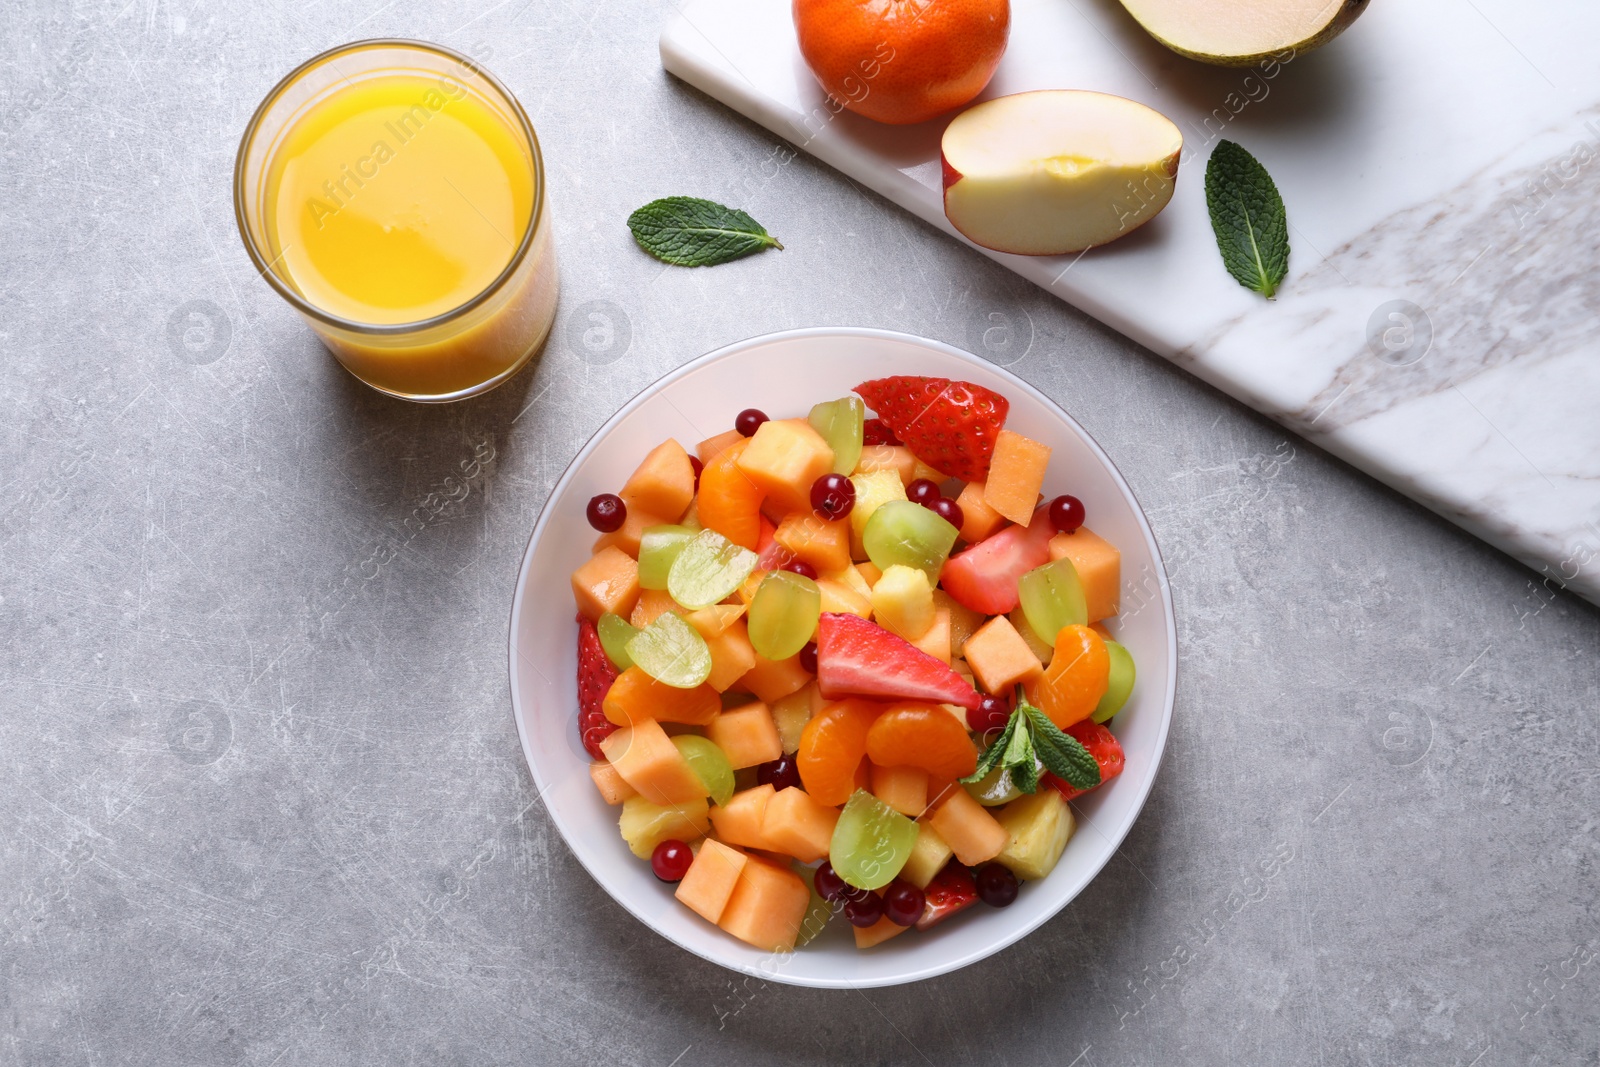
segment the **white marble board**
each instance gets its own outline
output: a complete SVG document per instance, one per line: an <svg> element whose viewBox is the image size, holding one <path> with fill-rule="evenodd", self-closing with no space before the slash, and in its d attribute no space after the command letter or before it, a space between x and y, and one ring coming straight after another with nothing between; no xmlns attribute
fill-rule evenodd
<svg viewBox="0 0 1600 1067"><path fill-rule="evenodd" d="M1035 258L980 251L1527 563L1552 587L1561 584L1600 604L1600 345L1593 340L1600 314L1600 4L1479 0L1378 0L1332 44L1268 70L1218 69L1182 59L1151 40L1114 0L1013 0L1010 47L984 98L1038 88L1091 88L1140 100L1170 116L1186 134L1175 199L1160 217L1128 238L1081 256ZM789 4L782 0L688 0L661 34L664 68L961 241L942 214L937 142L946 120L895 128L831 111L795 47ZM1236 285L1221 268L1203 201L1203 163L1219 136L1245 144L1272 172L1288 207L1292 251L1289 278L1276 300L1268 302Z"/></svg>

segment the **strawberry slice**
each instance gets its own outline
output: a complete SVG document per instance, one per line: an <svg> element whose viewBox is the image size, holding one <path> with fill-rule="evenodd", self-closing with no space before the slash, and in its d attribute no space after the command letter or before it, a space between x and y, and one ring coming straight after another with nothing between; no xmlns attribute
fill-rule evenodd
<svg viewBox="0 0 1600 1067"><path fill-rule="evenodd" d="M934 377L897 376L863 382L854 388L888 428L923 462L950 476L967 481L981 481L987 476L997 434L1005 424L1010 404L1002 395L975 384Z"/></svg>
<svg viewBox="0 0 1600 1067"><path fill-rule="evenodd" d="M1048 507L1040 507L1028 527L1010 525L948 560L941 571L940 586L960 604L986 615L1005 614L1016 608L1019 602L1018 583L1022 575L1050 561L1049 542L1055 531L1050 521Z"/></svg>
<svg viewBox="0 0 1600 1067"><path fill-rule="evenodd" d="M871 622L852 614L822 613L817 633L817 678L822 695L828 699L851 695L890 700L901 699L955 704L968 709L976 708L983 698L963 678L942 661Z"/></svg>
<svg viewBox="0 0 1600 1067"><path fill-rule="evenodd" d="M903 444L881 419L873 418L865 421L863 429L863 445L888 445L893 446Z"/></svg>
<svg viewBox="0 0 1600 1067"><path fill-rule="evenodd" d="M925 905L923 915L916 923L917 930L926 930L977 902L978 896L974 878L967 868L952 860L946 867L933 877L924 891Z"/></svg>
<svg viewBox="0 0 1600 1067"><path fill-rule="evenodd" d="M581 614L577 618L579 629L577 655L577 684L579 699L577 727L582 745L596 761L605 761L605 756L598 745L618 727L604 716L603 701L619 672L604 651L595 624Z"/></svg>
<svg viewBox="0 0 1600 1067"><path fill-rule="evenodd" d="M1101 786L1121 773L1125 765L1124 751L1115 737L1108 728L1089 719L1084 719L1067 728L1065 732L1077 739L1095 758L1101 772L1101 782L1089 790L1080 790L1048 773L1044 776L1048 783L1059 791L1065 799L1071 800Z"/></svg>
<svg viewBox="0 0 1600 1067"><path fill-rule="evenodd" d="M756 569L767 571L779 569L795 558L794 554L775 540L776 526L764 515L760 515L760 530L757 547L758 554Z"/></svg>

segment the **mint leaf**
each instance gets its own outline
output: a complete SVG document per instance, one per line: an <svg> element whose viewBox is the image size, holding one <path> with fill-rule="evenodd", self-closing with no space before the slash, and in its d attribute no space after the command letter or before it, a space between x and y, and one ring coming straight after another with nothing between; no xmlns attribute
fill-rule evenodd
<svg viewBox="0 0 1600 1067"><path fill-rule="evenodd" d="M628 225L637 242L646 252L667 263L686 266L702 266L719 264L773 247L781 250L783 246L747 213L703 199L679 196L655 200L634 211L628 218Z"/></svg>
<svg viewBox="0 0 1600 1067"><path fill-rule="evenodd" d="M1031 732L1028 728L1018 729L1006 752L1006 768L1012 782L1021 792L1031 794L1038 789L1038 767Z"/></svg>
<svg viewBox="0 0 1600 1067"><path fill-rule="evenodd" d="M1285 209L1275 183L1262 165L1248 151L1232 141L1220 140L1207 163L1205 178L1206 199L1215 236L1226 270L1243 286L1272 299L1287 270L1289 250Z"/></svg>
<svg viewBox="0 0 1600 1067"><path fill-rule="evenodd" d="M1077 739L1059 729L1038 709L1029 704L1023 704L1018 710L1025 712L1039 758L1050 772L1076 789L1089 789L1101 784L1101 773L1097 761Z"/></svg>
<svg viewBox="0 0 1600 1067"><path fill-rule="evenodd" d="M1020 714L1014 711L997 740L979 758L975 772L958 780L961 782L970 784L979 782L983 778L999 763L1018 727Z"/></svg>

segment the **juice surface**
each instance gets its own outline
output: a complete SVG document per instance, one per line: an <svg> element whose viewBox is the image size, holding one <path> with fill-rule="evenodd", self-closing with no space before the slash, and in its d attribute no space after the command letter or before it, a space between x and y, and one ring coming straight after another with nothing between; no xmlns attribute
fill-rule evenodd
<svg viewBox="0 0 1600 1067"><path fill-rule="evenodd" d="M482 292L508 264L529 223L535 191L531 162L514 128L457 81L419 74L393 73L347 84L311 106L286 134L270 164L266 180L268 238L276 265L311 304L347 319L372 324L412 323L449 311Z"/></svg>

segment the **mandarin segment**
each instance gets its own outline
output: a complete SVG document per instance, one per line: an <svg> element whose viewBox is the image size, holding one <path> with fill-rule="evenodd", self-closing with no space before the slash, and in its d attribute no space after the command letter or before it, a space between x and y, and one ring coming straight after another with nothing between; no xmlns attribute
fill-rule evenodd
<svg viewBox="0 0 1600 1067"><path fill-rule="evenodd" d="M1090 716L1105 693L1109 682L1110 658L1101 635L1085 626L1072 625L1062 628L1056 640L1051 664L1041 677L1025 685L1029 698L1058 727L1063 729Z"/></svg>
<svg viewBox="0 0 1600 1067"><path fill-rule="evenodd" d="M807 792L820 803L827 805L844 804L856 789L858 770L866 756L868 733L882 706L869 701L851 699L828 705L808 722L802 733L796 761L802 782Z"/></svg>
<svg viewBox="0 0 1600 1067"><path fill-rule="evenodd" d="M740 468L738 461L749 446L747 438L729 445L707 462L701 474L697 500L697 517L705 528L714 530L741 547L756 551L760 543L762 491Z"/></svg>
<svg viewBox="0 0 1600 1067"><path fill-rule="evenodd" d="M976 769L977 753L965 728L950 714L937 706L922 704L898 704L876 716L866 736L866 753L874 765L885 767L906 766L920 768L933 777L957 778L970 774Z"/></svg>

